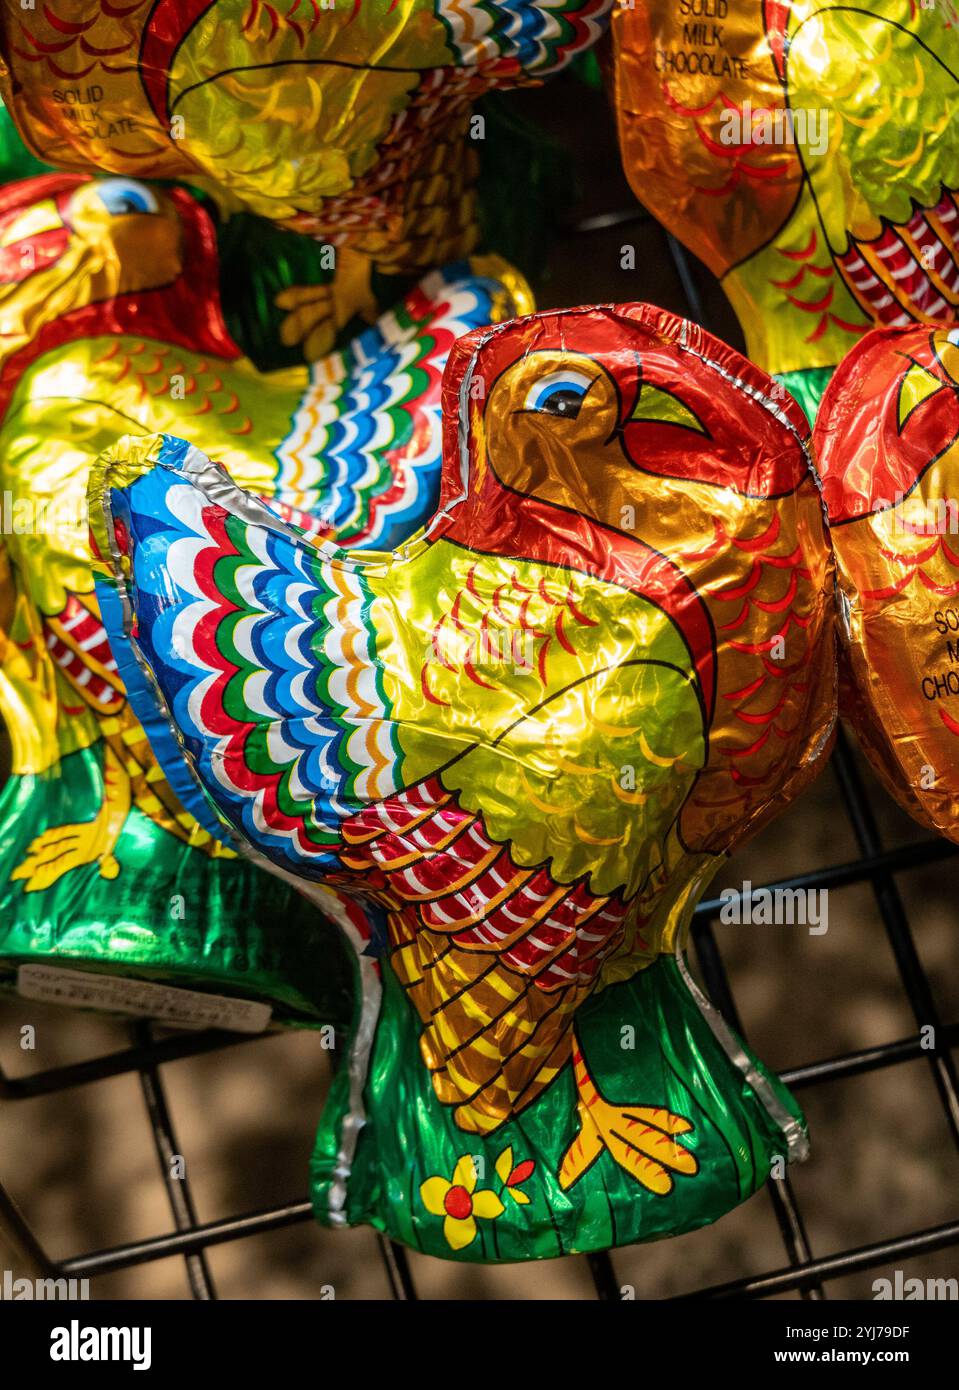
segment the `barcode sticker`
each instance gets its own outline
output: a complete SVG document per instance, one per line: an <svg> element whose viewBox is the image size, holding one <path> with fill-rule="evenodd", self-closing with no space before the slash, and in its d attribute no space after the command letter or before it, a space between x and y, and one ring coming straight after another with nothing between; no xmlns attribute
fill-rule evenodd
<svg viewBox="0 0 959 1390"><path fill-rule="evenodd" d="M24 998L36 1001L57 1003L132 1015L184 1027L215 1028L244 1033L259 1033L265 1030L272 1018L272 1008L264 1003L181 989L135 979L30 963L19 966L17 977L17 991Z"/></svg>

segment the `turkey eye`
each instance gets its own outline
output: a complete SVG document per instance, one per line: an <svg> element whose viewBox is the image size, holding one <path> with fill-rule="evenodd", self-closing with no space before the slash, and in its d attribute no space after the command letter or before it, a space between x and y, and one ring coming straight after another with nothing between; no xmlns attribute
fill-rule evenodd
<svg viewBox="0 0 959 1390"><path fill-rule="evenodd" d="M583 398L583 394L567 388L561 388L551 392L546 398L541 401L537 408L541 412L569 418L577 418Z"/></svg>
<svg viewBox="0 0 959 1390"><path fill-rule="evenodd" d="M574 419L578 416L582 402L593 381L582 373L569 370L559 370L539 379L529 390L523 407L525 411L546 414L565 419Z"/></svg>
<svg viewBox="0 0 959 1390"><path fill-rule="evenodd" d="M106 179L96 186L97 195L109 214L116 216L134 213L155 213L159 211L159 204L153 192L147 187L132 180L116 179Z"/></svg>

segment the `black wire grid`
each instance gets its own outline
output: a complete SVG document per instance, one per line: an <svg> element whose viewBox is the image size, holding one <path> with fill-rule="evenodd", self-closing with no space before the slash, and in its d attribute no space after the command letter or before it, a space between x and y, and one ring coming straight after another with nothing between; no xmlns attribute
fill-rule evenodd
<svg viewBox="0 0 959 1390"><path fill-rule="evenodd" d="M14 1079L0 1071L0 1100L12 1103L137 1071L175 1229L167 1233L58 1261L51 1260L34 1232L0 1184L0 1224L46 1278L88 1278L175 1256L183 1257L191 1295L200 1301L217 1298L204 1252L210 1247L280 1229L313 1219L309 1199L199 1224L187 1180L171 1176L172 1160L184 1151L175 1136L159 1068L183 1058L252 1041L248 1036L209 1031L155 1040L149 1022L131 1027L131 1046L120 1052ZM823 1058L782 1073L782 1080L796 1092L920 1059L927 1061L953 1142L959 1152L959 1080L951 1050L959 1045L959 1020L946 1024L939 1016L896 883L897 874L957 855L959 847L939 838L892 849L884 848L848 742L841 731L830 763L859 849L859 858L764 886L773 889L829 890L869 882L918 1031L914 1035L843 1055ZM866 1246L813 1256L801 1211L788 1177L766 1184L788 1261L783 1267L696 1290L682 1298L762 1297L793 1292L810 1300L824 1299L829 1280L959 1245L959 1219L928 1229L889 1236ZM722 904L714 898L697 907L691 936L701 974L713 1002L742 1037L744 1032L712 925ZM416 1300L417 1289L404 1247L379 1236L379 1245L394 1298ZM706 322L691 265L678 241L666 238L692 321ZM586 1256L599 1300L620 1300L621 1288L611 1253ZM580 231L646 218L634 212L579 224ZM933 1026L935 1048L925 1047L919 1029Z"/></svg>

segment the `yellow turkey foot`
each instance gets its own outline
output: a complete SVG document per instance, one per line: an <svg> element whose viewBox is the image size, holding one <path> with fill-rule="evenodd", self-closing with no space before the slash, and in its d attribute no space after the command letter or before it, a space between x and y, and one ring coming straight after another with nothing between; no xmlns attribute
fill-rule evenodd
<svg viewBox="0 0 959 1390"><path fill-rule="evenodd" d="M23 862L11 873L11 880L24 881L24 892L42 891L49 888L65 874L81 866L97 863L101 877L112 880L119 875L119 865L113 853L131 806L131 785L129 777L113 750L107 746L104 769L104 806L92 821L53 827L32 840Z"/></svg>
<svg viewBox="0 0 959 1390"><path fill-rule="evenodd" d="M288 311L280 326L280 340L286 346L302 345L304 358L311 363L331 352L338 332L357 315L372 323L376 316L376 304L370 281L372 263L369 256L340 247L336 252L336 268L333 282L321 285L291 286L277 293L275 301L277 307Z"/></svg>
<svg viewBox="0 0 959 1390"><path fill-rule="evenodd" d="M579 1131L562 1160L559 1172L560 1186L565 1190L577 1182L605 1149L617 1164L650 1191L658 1195L667 1195L673 1188L673 1173L691 1176L698 1171L697 1159L675 1138L694 1129L690 1121L662 1107L611 1103L601 1095L590 1076L578 1040L573 1036L573 1060L578 1096Z"/></svg>
<svg viewBox="0 0 959 1390"><path fill-rule="evenodd" d="M311 286L292 286L278 293L275 299L277 307L288 311L280 326L280 340L286 347L301 344L306 361L314 361L332 351L337 329L331 284Z"/></svg>

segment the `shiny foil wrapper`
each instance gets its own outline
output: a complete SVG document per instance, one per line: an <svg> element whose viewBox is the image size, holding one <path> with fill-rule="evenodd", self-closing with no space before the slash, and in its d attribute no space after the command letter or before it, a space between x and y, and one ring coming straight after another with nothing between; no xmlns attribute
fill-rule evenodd
<svg viewBox="0 0 959 1390"><path fill-rule="evenodd" d="M815 433L837 567L842 614L843 706L885 788L921 823L959 841L959 393L959 330L916 328L873 331L851 352L837 371L823 399Z"/></svg>
<svg viewBox="0 0 959 1390"><path fill-rule="evenodd" d="M511 0L492 6L473 0L363 0L324 8L314 1L280 10L262 0L219 0L201 7L172 0L129 6L103 5L100 0L62 0L56 5L24 9L18 0L4 0L0 8L1 89L26 142L39 157L71 171L103 170L139 178L182 179L210 189L228 210L239 206L313 235L351 244L408 268L428 268L473 248L475 158L469 127L470 103L488 91L536 81L563 66L599 36L612 0Z"/></svg>
<svg viewBox="0 0 959 1390"><path fill-rule="evenodd" d="M521 277L493 257L461 262L426 276L381 319L314 364L263 375L254 368L227 331L218 295L219 257L211 218L184 189L162 190L125 177L98 181L63 173L27 180L0 190L0 707L13 747L13 774L0 792L0 979L9 982L18 963L51 961L227 991L272 1002L280 1021L349 1021L351 1003L343 954L321 912L244 860L196 821L162 773L130 706L94 593L86 496L91 464L119 432L170 429L214 453L236 478L304 527L361 546L399 543L434 511L438 496L441 452L439 417L442 372L450 346L463 333L529 307Z"/></svg>
<svg viewBox="0 0 959 1390"><path fill-rule="evenodd" d="M720 278L742 324L749 355L770 372L783 376L812 419L830 372L863 333L873 326L903 326L951 318L959 302L959 216L953 191L959 186L959 31L941 8L903 0L877 0L866 9L755 0L638 0L635 7L614 11L614 97L624 166L637 197Z"/></svg>
<svg viewBox="0 0 959 1390"><path fill-rule="evenodd" d="M312 898L330 885L371 916L368 932L343 927L355 960L356 1022L320 1128L313 1165L315 1211L329 1225L367 1222L433 1256L490 1261L549 1257L690 1230L716 1218L766 1181L773 1155L803 1156L806 1130L796 1103L729 1030L688 977L683 955L694 905L730 851L785 806L826 763L836 716L833 568L804 415L769 377L696 326L645 305L547 312L467 334L454 345L443 381L443 476L439 508L426 527L392 552L360 552L311 537L232 481L215 463L170 435L120 440L100 458L89 483L99 602L128 693L161 767L199 821Z"/></svg>

